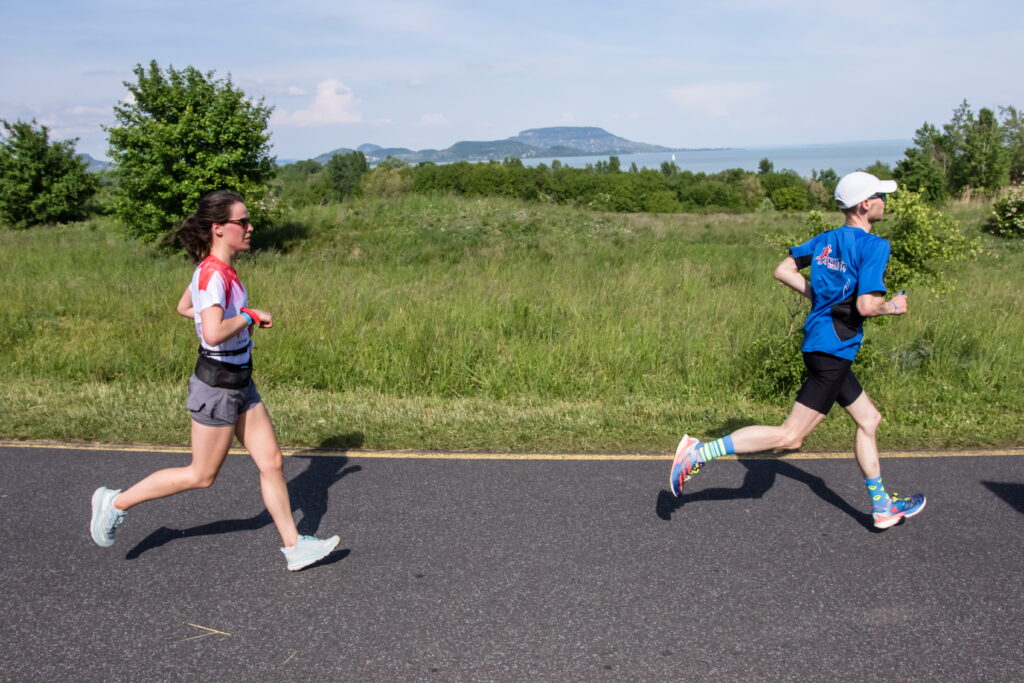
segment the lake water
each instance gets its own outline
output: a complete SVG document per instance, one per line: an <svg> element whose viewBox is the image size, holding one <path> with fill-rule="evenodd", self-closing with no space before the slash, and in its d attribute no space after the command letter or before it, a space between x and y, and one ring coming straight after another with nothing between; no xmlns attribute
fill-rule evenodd
<svg viewBox="0 0 1024 683"><path fill-rule="evenodd" d="M659 169L663 162L674 160L679 169L696 172L715 173L729 169L739 168L757 172L760 159L767 158L773 162L775 171L787 169L793 170L803 177L810 177L813 170L832 169L840 176L853 171L863 169L879 160L892 166L904 157L904 151L913 144L909 139L881 141L784 147L758 147L632 154L618 155L622 170L628 170L633 163L642 168ZM580 167L608 160L608 155L558 158L564 166ZM550 166L554 158L532 158L523 160L525 165L534 166L544 163Z"/></svg>

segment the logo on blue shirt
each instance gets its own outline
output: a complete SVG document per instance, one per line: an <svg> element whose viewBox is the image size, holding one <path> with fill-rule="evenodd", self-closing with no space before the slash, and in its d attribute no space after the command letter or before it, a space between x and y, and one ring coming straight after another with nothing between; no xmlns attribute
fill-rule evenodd
<svg viewBox="0 0 1024 683"><path fill-rule="evenodd" d="M822 265L831 270L842 272L847 272L847 265L843 260L831 257L832 248L832 244L826 244L819 255L815 259L819 265Z"/></svg>

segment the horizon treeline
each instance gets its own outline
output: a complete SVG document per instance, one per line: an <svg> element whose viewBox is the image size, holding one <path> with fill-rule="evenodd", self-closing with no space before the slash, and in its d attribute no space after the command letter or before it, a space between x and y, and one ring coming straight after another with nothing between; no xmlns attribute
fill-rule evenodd
<svg viewBox="0 0 1024 683"><path fill-rule="evenodd" d="M770 158L761 159L757 172L737 168L714 173L684 171L673 162L664 161L658 169L623 167L618 156L579 169L557 162L529 167L516 157L501 161L409 164L391 157L371 169L363 153L354 151L333 156L325 165L309 159L280 167L271 190L271 199L290 207L335 202L354 195L393 196L404 193L449 193L465 196L491 196L578 206L602 211L667 213L696 212L798 211L834 208L833 193L839 178L833 169L813 170L809 178L789 169L776 170ZM1000 115L985 107L975 114L965 100L941 129L927 122L915 132L914 143L893 167L880 161L862 169L884 179L896 179L902 187L921 193L930 203L979 194L991 197L1010 184L1019 184L1024 178L1024 115L1014 107L999 107Z"/></svg>
<svg viewBox="0 0 1024 683"><path fill-rule="evenodd" d="M624 167L618 155L580 169L556 162L529 167L516 157L502 161L411 164L391 157L372 168L360 150L336 155L324 164L309 159L276 167L269 150L268 108L251 102L229 81L190 68L163 70L154 62L136 66L135 101L117 106L120 125L108 129L115 166L100 173L88 172L73 150L76 140L54 142L44 124L3 121L0 143L0 222L12 228L73 220L97 214L115 214L130 233L147 241L163 240L203 192L225 188L243 192L263 224L274 224L286 210L341 202L352 196L391 197L413 193L507 198L612 212L699 213L832 209L837 173L831 168L813 170L809 178L789 169L776 169L771 158L762 158L756 171L737 168L714 173L683 170L672 160L655 169ZM1000 198L1003 188L1024 182L1024 114L1013 106L973 111L965 99L941 127L925 122L915 133L913 144L893 167L879 160L862 170L894 180L933 203L964 197ZM252 133L242 140L240 130Z"/></svg>

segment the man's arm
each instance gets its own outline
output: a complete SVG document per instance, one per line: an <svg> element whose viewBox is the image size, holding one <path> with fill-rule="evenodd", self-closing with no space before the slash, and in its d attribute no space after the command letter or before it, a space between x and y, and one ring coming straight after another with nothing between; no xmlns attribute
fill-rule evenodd
<svg viewBox="0 0 1024 683"><path fill-rule="evenodd" d="M866 318L887 315L902 315L908 312L906 294L902 292L887 301L881 292L871 292L857 296L857 308L860 315Z"/></svg>
<svg viewBox="0 0 1024 683"><path fill-rule="evenodd" d="M784 260L779 263L774 272L774 277L788 287L809 299L812 299L812 291L810 283L799 271L796 261L792 255L788 255Z"/></svg>

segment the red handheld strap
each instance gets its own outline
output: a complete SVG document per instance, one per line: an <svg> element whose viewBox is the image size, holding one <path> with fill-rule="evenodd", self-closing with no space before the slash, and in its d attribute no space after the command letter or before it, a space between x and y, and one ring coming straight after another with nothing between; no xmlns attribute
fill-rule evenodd
<svg viewBox="0 0 1024 683"><path fill-rule="evenodd" d="M244 307L240 309L240 313L247 314L257 326L260 326L262 321L256 313L251 309Z"/></svg>

